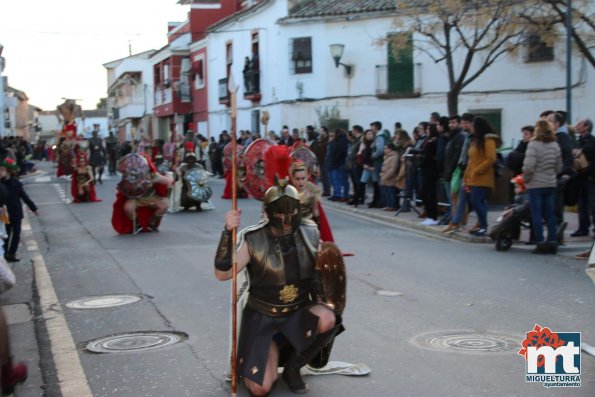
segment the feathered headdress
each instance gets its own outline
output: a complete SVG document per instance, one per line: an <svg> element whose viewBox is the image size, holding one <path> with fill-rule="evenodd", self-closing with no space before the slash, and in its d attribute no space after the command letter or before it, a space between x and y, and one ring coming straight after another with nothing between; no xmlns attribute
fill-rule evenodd
<svg viewBox="0 0 595 397"><path fill-rule="evenodd" d="M265 172L265 178L269 186L273 186L275 183L275 177L280 179L287 178L289 174L289 168L293 160L290 156L290 147L283 145L271 146L264 154Z"/></svg>

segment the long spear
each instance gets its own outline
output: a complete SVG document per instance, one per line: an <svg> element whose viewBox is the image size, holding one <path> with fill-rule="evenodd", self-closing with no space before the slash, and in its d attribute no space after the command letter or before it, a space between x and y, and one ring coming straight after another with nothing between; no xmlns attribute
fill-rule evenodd
<svg viewBox="0 0 595 397"><path fill-rule="evenodd" d="M237 227L232 228L232 319L232 338L231 373L232 393L233 397L237 396L237 304L237 252L236 248L237 240ZM232 194L232 210L237 211L237 175L236 164L237 158L236 148L237 144L236 139L236 115L237 111L236 96L238 88L233 79L233 75L230 74L230 79L228 84L228 88L231 95L231 134L232 154L231 158L232 166L231 172Z"/></svg>

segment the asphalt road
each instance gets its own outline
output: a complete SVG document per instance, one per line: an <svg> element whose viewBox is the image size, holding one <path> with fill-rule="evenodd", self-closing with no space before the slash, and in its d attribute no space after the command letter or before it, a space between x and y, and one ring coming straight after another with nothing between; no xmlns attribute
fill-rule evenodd
<svg viewBox="0 0 595 397"><path fill-rule="evenodd" d="M34 260L32 266L23 261L18 266L19 286L1 300L6 304L26 303L33 315L10 328L16 357L27 360L32 368L31 378L18 389L17 396L61 395L137 397L228 396L230 387L224 378L228 350L230 283L217 281L213 275L213 257L230 201L220 199L224 180L212 179L215 210L167 214L159 233L119 236L113 231L110 221L117 179L113 178L98 186L99 204L64 204L65 183L43 177L27 179L27 191L40 208L40 217L30 217L31 232L25 231L21 257ZM581 354L582 388L549 388L525 382L525 360L517 353L526 333L538 324L559 332L582 332L582 341L595 346L595 288L584 272L584 262L565 256L537 256L522 248L503 253L496 252L492 246L440 239L410 230L327 210L336 242L342 250L356 254L345 258L348 274L348 297L344 320L347 330L336 341L331 359L369 365L372 374L362 377L335 375L308 377L312 396L499 396L595 396L595 358ZM164 331L181 333L188 338L169 346L154 349L105 354L89 353L85 348L87 342L105 336L136 331ZM127 293L141 298L135 303L110 308L76 309L65 306L78 298ZM239 200L245 226L256 222L260 215L260 203L252 199ZM43 300L49 290L41 284L44 266L51 279L56 301ZM293 396L282 382L273 395ZM123 342L129 350L137 342ZM66 340L66 347L61 351L55 349ZM248 396L241 386L239 396ZM82 372L76 372L77 359ZM75 343L68 349L69 338ZM35 296L39 289L41 302Z"/></svg>

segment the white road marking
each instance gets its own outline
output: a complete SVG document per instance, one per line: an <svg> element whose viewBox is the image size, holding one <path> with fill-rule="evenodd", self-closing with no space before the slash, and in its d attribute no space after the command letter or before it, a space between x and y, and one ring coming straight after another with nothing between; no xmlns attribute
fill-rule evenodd
<svg viewBox="0 0 595 397"><path fill-rule="evenodd" d="M63 188L61 184L57 183L52 184L57 191L63 203L68 204L72 202L72 201Z"/></svg>
<svg viewBox="0 0 595 397"><path fill-rule="evenodd" d="M61 307L43 257L37 249L37 255L33 256L34 271L40 299L40 305L50 341L52 355L55 363L61 395L65 397L89 397L93 396L79 358L78 352ZM23 222L23 228L27 227L30 231L29 215L25 215ZM28 243L28 248L38 246Z"/></svg>
<svg viewBox="0 0 595 397"><path fill-rule="evenodd" d="M50 182L51 180L51 176L45 176L41 177L36 177L34 180L35 183L39 183Z"/></svg>

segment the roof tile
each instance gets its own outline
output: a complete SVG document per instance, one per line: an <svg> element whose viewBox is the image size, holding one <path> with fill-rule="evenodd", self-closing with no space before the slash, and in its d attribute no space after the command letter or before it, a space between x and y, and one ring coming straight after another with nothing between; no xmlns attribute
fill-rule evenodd
<svg viewBox="0 0 595 397"><path fill-rule="evenodd" d="M392 11L396 10L395 0L310 0L299 4L289 11L288 18L304 18L322 16L334 16L354 14L382 11Z"/></svg>

